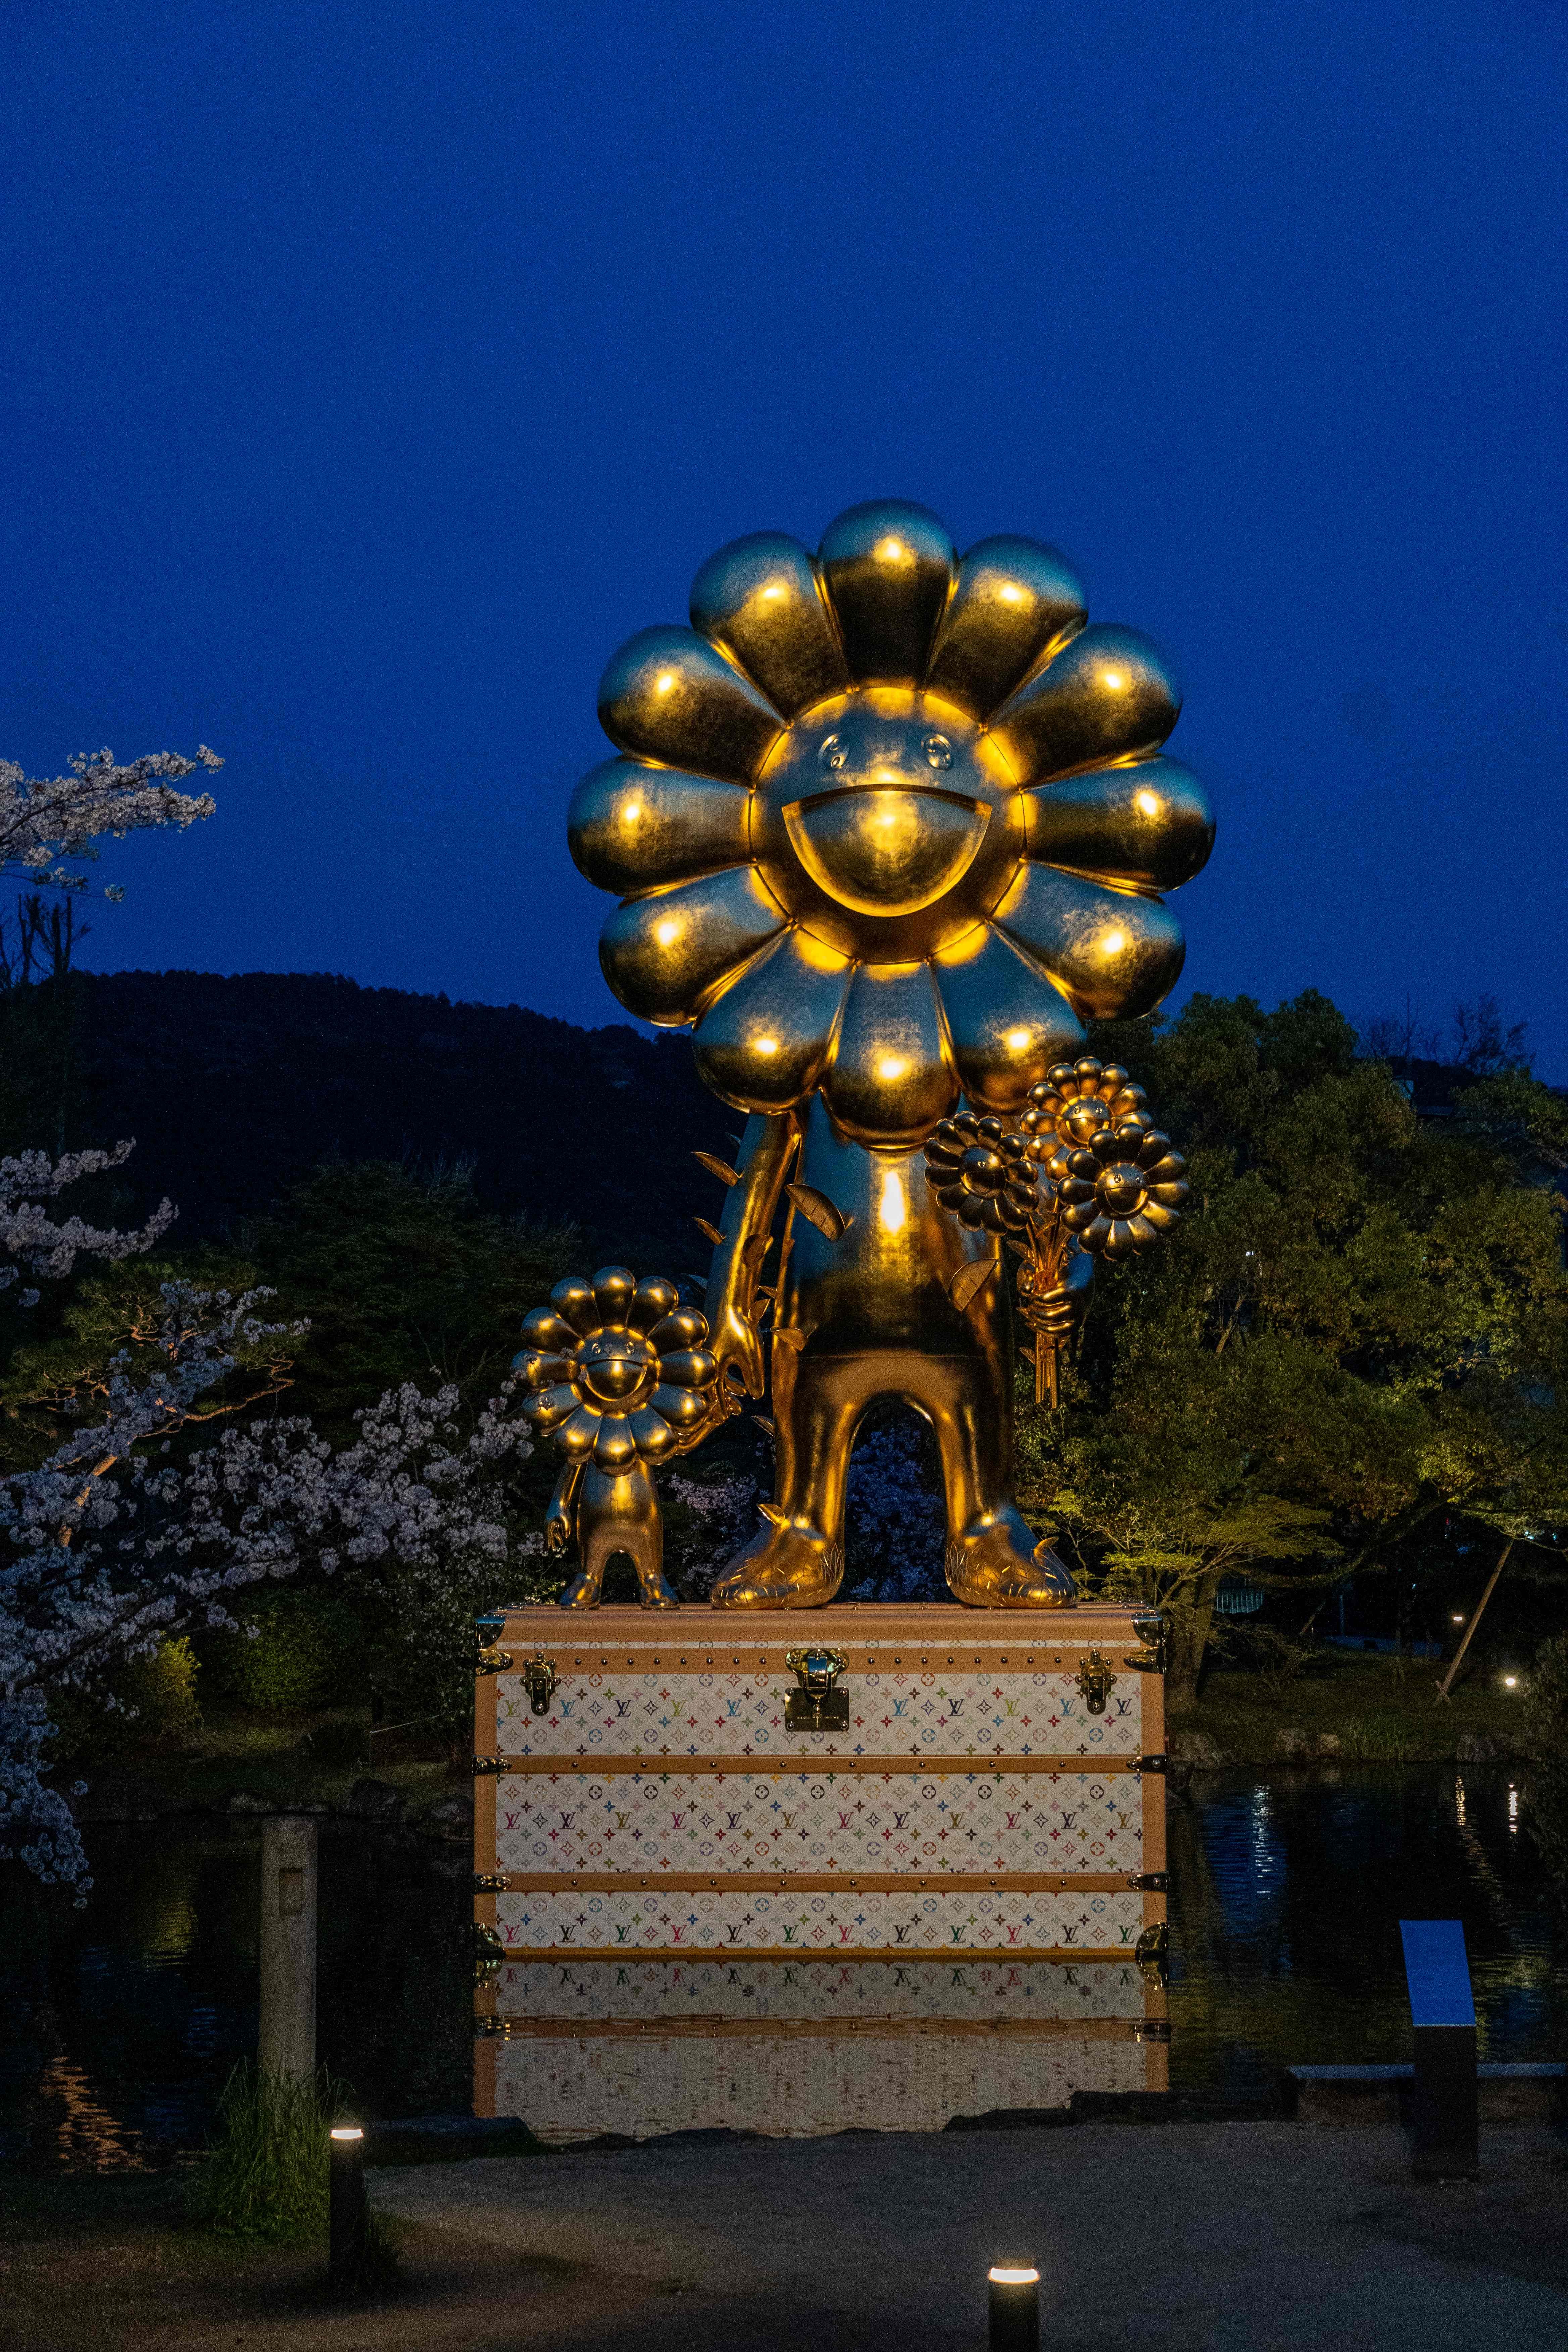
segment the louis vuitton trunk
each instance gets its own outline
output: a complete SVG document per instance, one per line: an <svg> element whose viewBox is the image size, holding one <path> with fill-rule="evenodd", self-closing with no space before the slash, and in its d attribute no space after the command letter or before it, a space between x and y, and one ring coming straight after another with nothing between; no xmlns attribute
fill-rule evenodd
<svg viewBox="0 0 1568 2352"><path fill-rule="evenodd" d="M1031 1612L850 1603L808 1613L515 1608L496 1622L476 1695L476 1917L489 1953L506 1963L994 1961L1066 1964L1136 1960L1152 1979L1163 1956L1165 1898L1163 1715L1160 1621L1110 1606Z"/></svg>

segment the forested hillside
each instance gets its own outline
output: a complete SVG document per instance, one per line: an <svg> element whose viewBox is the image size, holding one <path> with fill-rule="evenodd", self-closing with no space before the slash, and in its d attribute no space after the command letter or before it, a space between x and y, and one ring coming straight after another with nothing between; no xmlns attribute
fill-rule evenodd
<svg viewBox="0 0 1568 2352"><path fill-rule="evenodd" d="M590 1247L638 1263L676 1256L679 1266L706 1266L707 1252L689 1222L694 1212L713 1213L712 1186L689 1158L694 1147L724 1152L739 1121L698 1084L686 1036L648 1038L624 1025L585 1030L528 1011L374 989L331 975L172 973L74 974L79 1088L69 1139L108 1144L134 1136L138 1148L127 1171L139 1208L166 1194L180 1205L179 1242L230 1236L324 1160L469 1161L479 1203L499 1213L584 1227Z"/></svg>

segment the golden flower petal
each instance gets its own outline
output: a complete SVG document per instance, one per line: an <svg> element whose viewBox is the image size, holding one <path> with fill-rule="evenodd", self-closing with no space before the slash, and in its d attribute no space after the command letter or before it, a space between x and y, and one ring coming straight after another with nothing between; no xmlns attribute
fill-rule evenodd
<svg viewBox="0 0 1568 2352"><path fill-rule="evenodd" d="M532 1426L542 1431L552 1430L567 1420L581 1405L581 1397L576 1388L569 1383L563 1383L544 1391L526 1400L521 1409Z"/></svg>
<svg viewBox="0 0 1568 2352"><path fill-rule="evenodd" d="M742 785L619 758L601 763L582 779L573 795L567 820L569 851L580 872L594 885L624 897L751 860L750 792Z"/></svg>
<svg viewBox="0 0 1568 2352"><path fill-rule="evenodd" d="M689 1430L705 1419L710 1410L710 1398L707 1392L696 1389L661 1384L655 1391L649 1402L651 1409L659 1414L671 1427L679 1431Z"/></svg>
<svg viewBox="0 0 1568 2352"><path fill-rule="evenodd" d="M594 1444L594 1459L596 1469L612 1475L625 1469L636 1457L637 1449L626 1418L622 1415L606 1415L603 1419Z"/></svg>
<svg viewBox="0 0 1568 2352"><path fill-rule="evenodd" d="M1087 593L1078 575L1057 551L1030 538L1005 535L983 540L965 552L926 673L927 688L946 698L976 719L988 718L1046 656L1082 628L1087 617Z"/></svg>
<svg viewBox="0 0 1568 2352"><path fill-rule="evenodd" d="M658 1025L679 1026L696 1019L713 992L784 926L785 916L750 866L736 868L629 902L610 915L600 938L600 961L606 979L618 1000L636 1014Z"/></svg>
<svg viewBox="0 0 1568 2352"><path fill-rule="evenodd" d="M521 1324L521 1336L531 1348L545 1352L574 1349L580 1334L551 1307L539 1307L531 1311Z"/></svg>
<svg viewBox="0 0 1568 2352"><path fill-rule="evenodd" d="M847 691L851 681L809 551L794 538L780 532L758 532L720 549L699 572L691 590L690 614L693 627L723 650L746 672L786 719L816 702Z"/></svg>
<svg viewBox="0 0 1568 2352"><path fill-rule="evenodd" d="M919 1143L958 1100L958 1082L947 1060L932 973L928 964L857 967L847 992L823 1088L827 1108L842 1129L858 1140L892 1145Z"/></svg>
<svg viewBox="0 0 1568 2352"><path fill-rule="evenodd" d="M851 676L858 681L914 682L921 678L932 640L946 606L956 555L951 537L938 517L921 505L890 499L853 506L829 524L820 544L819 560L824 585L837 619Z"/></svg>
<svg viewBox="0 0 1568 2352"><path fill-rule="evenodd" d="M598 1437L602 1418L597 1410L584 1402L557 1432L557 1441L564 1452L573 1456L584 1456L594 1451Z"/></svg>
<svg viewBox="0 0 1568 2352"><path fill-rule="evenodd" d="M628 1425L637 1452L644 1459L656 1463L673 1453L677 1442L674 1433L661 1416L649 1407L644 1407L629 1417Z"/></svg>
<svg viewBox="0 0 1568 2352"><path fill-rule="evenodd" d="M1162 757L1132 765L1093 770L1057 782L1031 787L1023 793L1028 856L1051 864L1166 891L1179 887L1203 869L1212 849L1215 824L1202 784L1188 768L1173 759Z"/></svg>
<svg viewBox="0 0 1568 2352"><path fill-rule="evenodd" d="M605 732L621 751L737 782L749 782L782 730L777 712L715 648L689 630L667 624L641 630L620 648L606 667L599 689L599 717Z"/></svg>
<svg viewBox="0 0 1568 2352"><path fill-rule="evenodd" d="M1185 951L1180 923L1159 901L1115 890L1090 879L1028 863L993 917L1002 929L1054 979L1085 1019L1136 1018L1155 1008L1179 979Z"/></svg>
<svg viewBox="0 0 1568 2352"><path fill-rule="evenodd" d="M850 967L849 961L795 928L768 949L710 1004L697 1028L693 1045L699 1075L710 1089L735 1107L763 1113L779 1112L804 1099L816 1084L826 1065Z"/></svg>
<svg viewBox="0 0 1568 2352"><path fill-rule="evenodd" d="M697 1389L711 1384L716 1373L716 1360L704 1349L676 1349L668 1354L661 1353L659 1367L662 1385L671 1385L687 1389Z"/></svg>
<svg viewBox="0 0 1568 2352"><path fill-rule="evenodd" d="M585 1337L598 1328L600 1319L591 1284L579 1276L571 1275L559 1281L551 1291L551 1302L555 1311L572 1328L578 1337Z"/></svg>
<svg viewBox="0 0 1568 2352"><path fill-rule="evenodd" d="M593 1276L592 1286L601 1328L607 1325L623 1325L637 1287L635 1275L626 1267L611 1265L598 1269Z"/></svg>
<svg viewBox="0 0 1568 2352"><path fill-rule="evenodd" d="M990 730L1023 782L1039 782L1074 770L1155 753L1173 728L1181 708L1181 693L1173 673L1151 642L1136 631L1118 625L1096 625L1079 634L1003 707Z"/></svg>
<svg viewBox="0 0 1568 2352"><path fill-rule="evenodd" d="M637 1284L634 1301L627 1317L630 1328L649 1337L679 1306L679 1286L665 1276L646 1276ZM707 1337L705 1321L701 1337ZM657 1349L657 1340L650 1340Z"/></svg>
<svg viewBox="0 0 1568 2352"><path fill-rule="evenodd" d="M1062 994L1040 969L993 927L984 925L932 960L958 1077L965 1097L976 1108L1003 1116L1018 1111L1030 1090L1057 1061L1084 1050L1085 1032Z"/></svg>
<svg viewBox="0 0 1568 2352"><path fill-rule="evenodd" d="M656 1325L648 1335L650 1343L661 1357L665 1351L685 1350L701 1347L710 1335L706 1317L695 1309L674 1309Z"/></svg>

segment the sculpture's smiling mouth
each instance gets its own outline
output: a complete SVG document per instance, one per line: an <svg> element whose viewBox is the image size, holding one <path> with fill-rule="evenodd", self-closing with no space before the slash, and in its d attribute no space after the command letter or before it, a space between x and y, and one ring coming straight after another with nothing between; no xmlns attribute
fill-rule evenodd
<svg viewBox="0 0 1568 2352"><path fill-rule="evenodd" d="M993 812L988 804L951 792L928 787L874 783L834 788L797 801L783 809L789 839L803 866L817 885L844 906L867 914L890 916L911 913L935 903L963 877L978 852Z"/></svg>

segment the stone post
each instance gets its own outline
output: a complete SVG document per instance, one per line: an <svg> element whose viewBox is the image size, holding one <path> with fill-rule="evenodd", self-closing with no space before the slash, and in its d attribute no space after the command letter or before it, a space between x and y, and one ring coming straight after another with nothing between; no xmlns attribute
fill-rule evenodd
<svg viewBox="0 0 1568 2352"><path fill-rule="evenodd" d="M279 1814L263 1822L260 1923L260 2006L258 2063L263 2070L307 2081L314 2077L316 2060L317 1832L313 1818Z"/></svg>

